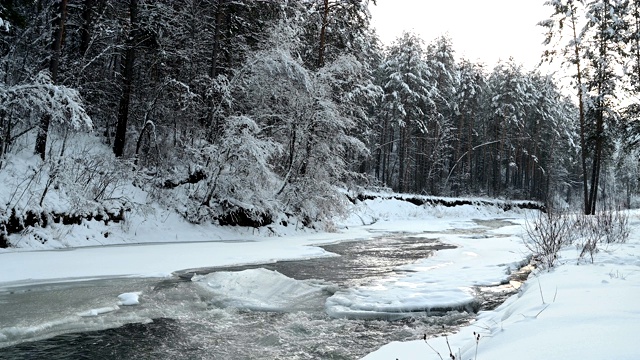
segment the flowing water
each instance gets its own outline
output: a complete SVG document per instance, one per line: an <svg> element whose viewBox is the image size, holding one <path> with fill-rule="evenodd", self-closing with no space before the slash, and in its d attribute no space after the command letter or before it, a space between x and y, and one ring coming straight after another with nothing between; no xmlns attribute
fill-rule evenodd
<svg viewBox="0 0 640 360"><path fill-rule="evenodd" d="M374 280L395 276L394 268L432 255L434 251L452 247L433 240L403 234L366 241L341 243L322 247L328 251L342 256L301 261L290 261L254 266L200 269L181 272L173 279L104 279L13 288L0 294L0 329L0 359L346 359L356 359L389 342L419 339L422 335L453 331L472 320L475 315L453 310L434 317L420 312L400 320L353 320L329 318L324 311L324 301L337 289L367 284ZM210 294L190 280L191 276L223 271L236 272L258 267L271 270L297 280L317 279L332 285L299 301L305 305L277 311L255 311L227 306L211 301ZM114 299L121 293L135 291L142 293L139 305L114 307ZM485 307L497 306L513 289L486 293Z"/></svg>

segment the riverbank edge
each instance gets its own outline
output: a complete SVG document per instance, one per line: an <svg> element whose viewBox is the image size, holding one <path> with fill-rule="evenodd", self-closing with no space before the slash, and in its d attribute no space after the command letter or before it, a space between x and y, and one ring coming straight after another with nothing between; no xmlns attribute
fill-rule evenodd
<svg viewBox="0 0 640 360"><path fill-rule="evenodd" d="M424 360L450 358L450 350L455 359L503 359L516 358L520 360L559 359L569 360L614 358L631 360L637 358L638 352L634 337L637 332L640 315L637 310L637 300L640 295L640 211L629 211L631 233L628 242L603 248L592 263L579 259L579 252L573 247L566 247L561 251L558 265L550 270L537 269L530 273L518 291L495 309L488 311L481 311L473 323L454 333L444 333L436 337L384 344L378 349L365 356L361 360L380 360L392 358L402 360Z"/></svg>

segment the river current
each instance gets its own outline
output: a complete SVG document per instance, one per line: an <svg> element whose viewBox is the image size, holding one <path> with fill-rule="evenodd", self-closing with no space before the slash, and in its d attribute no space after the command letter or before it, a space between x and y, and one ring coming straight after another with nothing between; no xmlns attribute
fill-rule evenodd
<svg viewBox="0 0 640 360"><path fill-rule="evenodd" d="M420 339L424 335L451 332L473 320L475 314L462 311L446 311L438 314L414 313L401 319L356 320L332 318L325 314L324 302L335 290L367 284L374 280L396 276L394 268L431 256L435 252L452 246L412 235L397 234L364 241L346 242L323 246L328 251L341 256L299 261L290 261L251 266L202 269L179 272L172 279L105 279L19 287L0 293L0 326L5 330L0 340L0 359L357 359L389 342ZM219 272L239 272L259 267L301 281L318 281L328 285L298 301L303 305L275 311L259 311L223 305L213 301L208 293L191 281L191 276ZM144 294L139 305L113 308L113 300L119 294L132 291ZM481 308L491 308L499 303L514 290L506 287L498 291L486 292ZM471 231L480 234L486 227ZM425 346L425 353L431 351Z"/></svg>

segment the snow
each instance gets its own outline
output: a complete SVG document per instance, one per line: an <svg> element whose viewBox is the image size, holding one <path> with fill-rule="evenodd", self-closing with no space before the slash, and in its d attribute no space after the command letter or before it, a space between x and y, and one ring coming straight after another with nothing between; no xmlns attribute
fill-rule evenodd
<svg viewBox="0 0 640 360"><path fill-rule="evenodd" d="M439 206L415 206L403 200L377 200L360 201L348 217L338 222L338 233L313 232L293 226L250 230L232 227L194 226L167 212L158 211L151 216L132 215L127 226L90 222L72 226L56 238L49 228L33 230L50 239L43 244L26 242L31 235L25 232L21 248L0 251L0 290L9 290L16 286L57 281L74 281L105 277L171 276L174 272L205 267L272 262L278 260L333 256L317 246L342 240L367 239L391 232L404 232L458 247L436 251L434 256L397 269L394 277L358 287L336 291L325 303L328 314L338 317L366 318L378 316L392 318L405 312L436 310L440 308L473 306L473 286L505 283L509 271L521 265L528 255L520 237L526 216L522 211L505 212L496 208L467 205L450 208ZM495 310L480 313L474 323L453 334L427 339L428 345L421 339L409 342L384 344L363 359L441 359L429 346L448 358L448 341L458 359L576 359L595 358L636 359L638 353L633 338L640 329L640 315L637 304L640 292L640 212L633 212L630 217L631 235L628 243L612 245L596 255L594 264L578 261L578 250L569 247L562 252L559 266L550 271L536 270L515 295ZM256 269L239 272L219 272L193 278L212 302L218 305L250 310L283 311L301 309L335 291L329 285L313 280L297 281L270 270ZM139 303L142 292L122 293L110 306L92 308L75 315L89 318ZM23 330L6 328L0 331L0 339L10 337ZM481 234L473 229L484 226L489 230ZM492 226L496 219L502 219L500 226ZM86 239L99 239L104 246ZM474 333L481 335L477 343Z"/></svg>
<svg viewBox="0 0 640 360"><path fill-rule="evenodd" d="M133 292L129 293L124 293L119 295L118 298L119 300L118 305L124 306L128 306L137 305L141 302L139 302L139 297L141 294L141 292Z"/></svg>
<svg viewBox="0 0 640 360"><path fill-rule="evenodd" d="M578 254L575 248L565 248L561 255L561 265L550 271L535 271L515 295L493 311L481 312L474 323L455 334L427 339L428 346L423 340L400 343L396 342L384 346L363 358L367 360L386 359L441 359L428 345L432 346L444 358L448 358L448 341L457 359L503 359L516 358L520 360L551 359L637 359L639 353L634 340L640 328L640 314L637 300L640 296L640 222L636 211L631 220L631 236L627 244L617 244L597 254L593 264L577 261ZM480 335L476 352L476 333Z"/></svg>
<svg viewBox="0 0 640 360"><path fill-rule="evenodd" d="M202 276L195 276L191 279L211 294L209 302L221 307L231 307L246 310L261 311L284 312L303 310L309 304L324 298L323 294L329 285L310 280L300 281L292 279L275 271L263 269L251 269L238 272L217 272Z"/></svg>
<svg viewBox="0 0 640 360"><path fill-rule="evenodd" d="M207 267L267 263L283 260L296 260L335 255L315 246L345 240L368 239L385 233L439 231L452 228L470 228L476 226L470 219L474 218L489 219L496 216L523 217L521 213L506 213L496 208L476 207L467 205L454 208L414 206L403 200L365 200L353 208L350 216L340 220L339 232L331 233L302 230L293 224L287 227L281 225L258 229L189 224L174 212L159 210L153 214L130 214L126 224L106 224L98 221L85 221L80 225L51 224L47 229L38 229L21 236L11 234L11 240L23 247L16 249L0 249L0 289L21 284L68 280L82 280L105 277L167 277L176 271ZM33 239L32 232L51 239L43 243Z"/></svg>
<svg viewBox="0 0 640 360"><path fill-rule="evenodd" d="M0 289L4 285L45 282L54 280L59 281L65 279L83 279L124 276L167 277L175 271L184 269L243 264L272 262L278 259L302 259L330 255L320 248L307 246L300 239L292 238L288 239L270 238L260 242L209 242L175 243L129 246L88 247L61 251L40 251L7 253L0 253Z"/></svg>

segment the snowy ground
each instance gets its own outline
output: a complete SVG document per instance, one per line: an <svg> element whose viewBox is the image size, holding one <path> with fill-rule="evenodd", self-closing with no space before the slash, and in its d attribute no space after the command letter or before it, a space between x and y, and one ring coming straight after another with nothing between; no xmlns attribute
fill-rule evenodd
<svg viewBox="0 0 640 360"><path fill-rule="evenodd" d="M390 359L408 360L415 359L449 359L450 349L457 359L517 359L521 360L556 359L640 359L640 351L634 341L640 329L640 231L640 221L637 212L630 217L631 235L627 244L616 244L597 254L593 264L583 262L578 265L576 248L567 248L562 252L561 265L551 271L537 271L531 275L518 294L510 298L496 310L481 313L475 323L448 337L441 337L402 343L391 343L366 356L365 360Z"/></svg>
<svg viewBox="0 0 640 360"><path fill-rule="evenodd" d="M316 233L301 231L294 226L255 230L192 226L167 213L129 219L125 226L89 222L70 228L46 229L48 241L43 244L30 234L10 240L22 242L23 249L3 250L0 254L0 290L31 283L119 276L168 276L174 271L202 267L267 262L282 259L301 259L320 256L334 256L313 245L352 239L366 239L388 232L406 231L428 238L431 232L459 229L459 233L450 233L439 241L457 245L456 249L439 251L435 256L398 270L398 278L338 292L327 301L327 311L335 316L358 317L373 317L383 313L397 313L468 304L472 299L471 286L496 284L506 280L508 271L518 266L528 256L520 238L525 217L523 212L504 212L495 208L466 206L452 208L436 207L420 207L398 200L371 200L360 204L350 217L340 221L340 230L335 233ZM562 253L562 265L551 272L539 272L532 275L518 293L495 311L481 313L474 324L447 337L384 345L364 359L441 359L431 347L448 359L447 339L453 352L462 359L476 359L476 343L474 332L480 335L477 348L477 359L604 359L637 359L639 353L632 340L640 328L640 313L637 301L640 297L640 224L638 213L631 216L632 234L628 243L614 246L597 255L595 263L576 265L577 250L568 248ZM231 290L219 301L237 304L240 298L248 308L267 309L295 304L295 295L286 289L294 288L305 293L317 291L324 285L313 283L296 284L276 273L257 270L252 272L209 276L193 279L206 288ZM476 236L473 229L480 226L471 219L491 219L506 218L515 224L488 231L489 236ZM144 300L144 293L121 294L119 306ZM255 292L255 282L273 284L282 294Z"/></svg>

